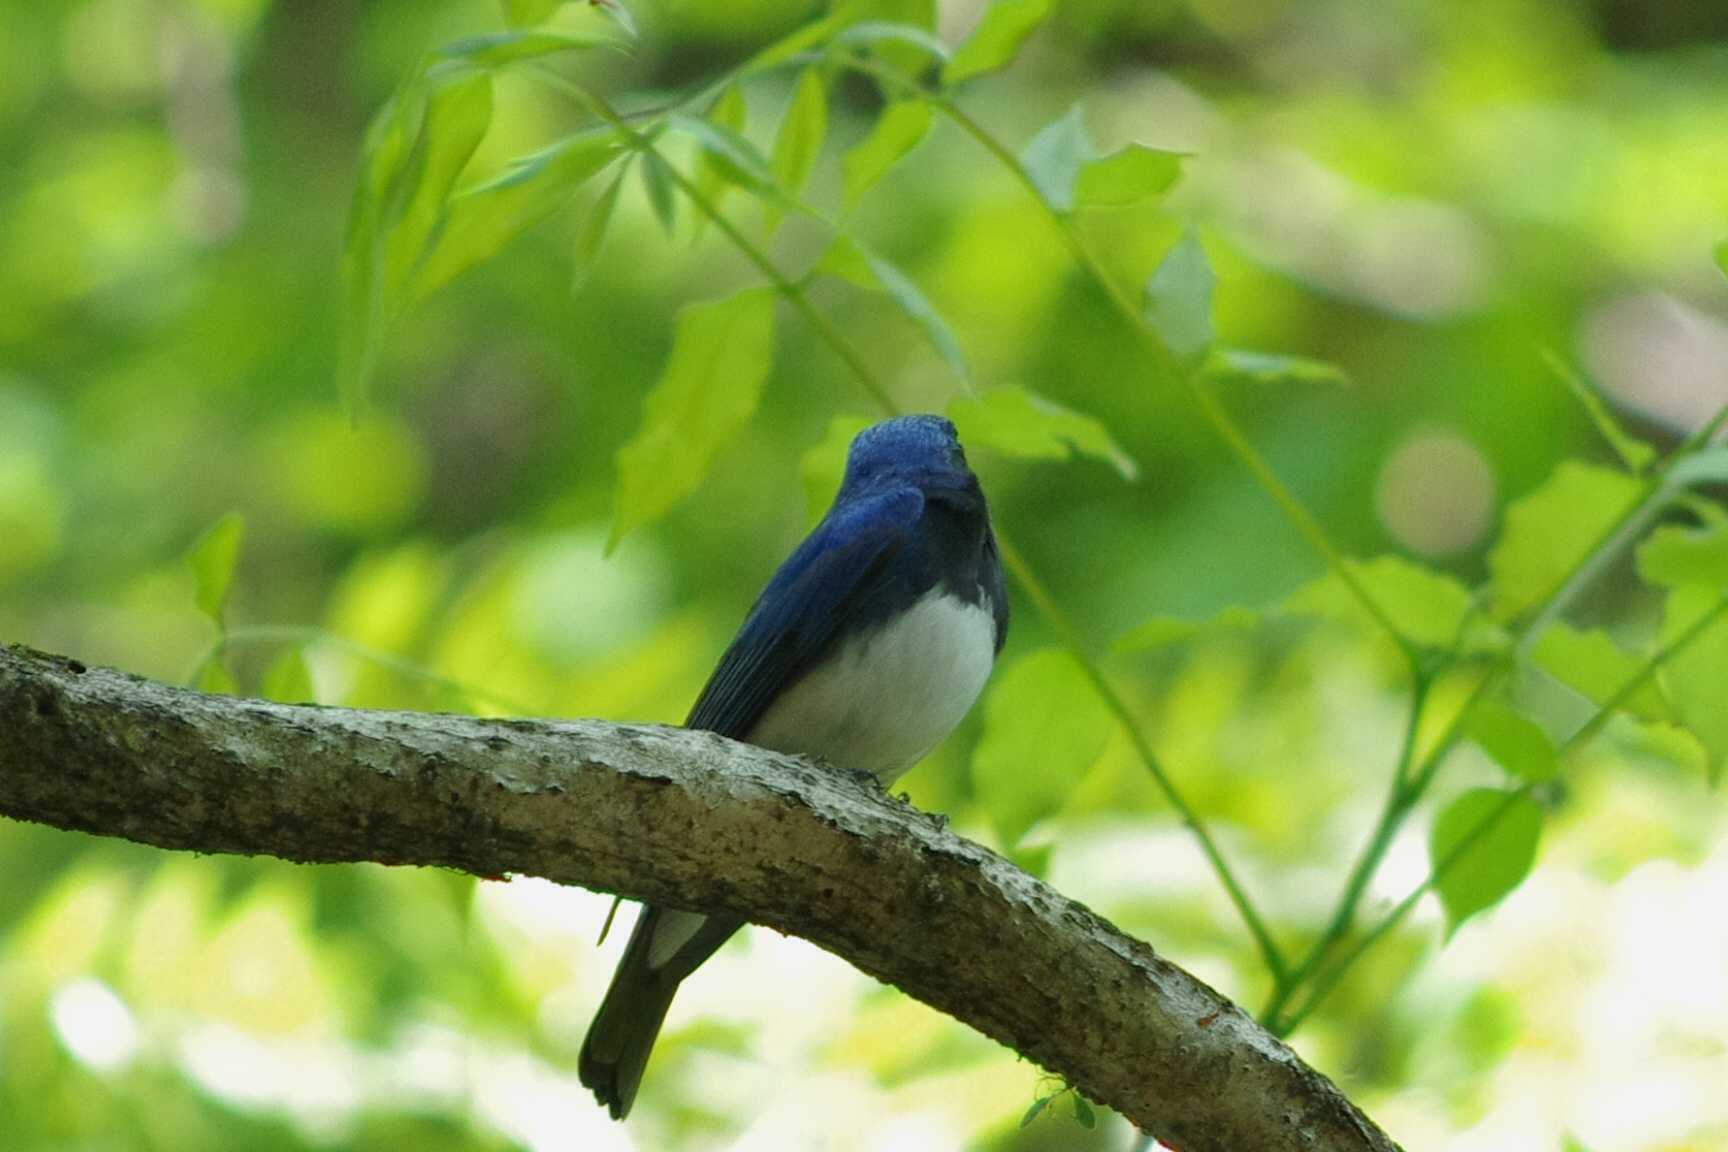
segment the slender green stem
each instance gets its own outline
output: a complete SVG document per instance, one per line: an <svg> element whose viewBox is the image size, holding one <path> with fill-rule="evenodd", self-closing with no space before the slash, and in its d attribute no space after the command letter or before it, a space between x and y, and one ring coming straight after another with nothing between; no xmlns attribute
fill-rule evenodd
<svg viewBox="0 0 1728 1152"><path fill-rule="evenodd" d="M1410 704L1399 754L1383 805L1369 841L1350 872L1331 919L1297 967L1283 980L1275 981L1273 994L1260 1015L1262 1023L1277 1034L1285 1034L1278 1019L1296 992L1328 956L1333 947L1351 932L1360 902L1412 803L1407 779L1414 757L1418 735L1432 683L1430 675L1420 675L1413 684Z"/></svg>
<svg viewBox="0 0 1728 1152"><path fill-rule="evenodd" d="M1424 896L1435 889L1480 838L1488 833L1518 800L1534 792L1534 783L1527 783L1514 790L1433 867L1428 876L1368 932L1330 966L1313 979L1301 1006L1285 1020L1286 1032L1292 1031L1308 1018L1361 956L1406 918ZM1678 655L1728 613L1728 595L1722 596L1717 603L1671 641L1654 653L1557 750L1557 761L1562 765L1593 739L1617 712L1647 683L1664 663Z"/></svg>
<svg viewBox="0 0 1728 1152"><path fill-rule="evenodd" d="M1007 568L1078 661L1103 702L1127 732L1139 758L1198 843L1259 948L1275 980L1282 978L1286 964L1263 919L1198 813L1170 777L1125 701L1111 684L1073 626L1018 548L998 529L998 544ZM675 167L667 164L673 182L790 303L890 416L900 411L882 379L831 320L810 302L802 286L780 270L769 255L720 212L717 205ZM641 151L655 153L653 142L622 119L603 99L559 77L555 78Z"/></svg>
<svg viewBox="0 0 1728 1152"><path fill-rule="evenodd" d="M1197 841L1259 949L1276 986L1284 984L1288 964L1263 919L1233 871L1201 817L1174 782L1129 707L1022 554L1012 542L998 533L998 546L1005 565L1050 624L1077 661L1105 705L1125 730L1137 755L1168 802Z"/></svg>
<svg viewBox="0 0 1728 1152"><path fill-rule="evenodd" d="M884 82L915 93L935 107L990 154L1027 191L1059 233L1075 261L1102 292L1159 373L1177 382L1214 432L1371 617L1395 643L1414 671L1419 666L1420 654L1346 562L1315 517L1277 475L1244 434L1212 391L1203 386L1196 372L1178 362L1146 322L1139 307L1086 244L1074 220L1050 202L1023 163L997 137L942 92L932 90L893 69L867 58L851 57L848 65Z"/></svg>

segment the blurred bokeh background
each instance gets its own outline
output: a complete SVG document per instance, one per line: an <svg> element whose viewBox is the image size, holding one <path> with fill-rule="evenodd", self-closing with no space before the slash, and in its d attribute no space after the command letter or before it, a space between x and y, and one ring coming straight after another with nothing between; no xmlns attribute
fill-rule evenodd
<svg viewBox="0 0 1728 1152"><path fill-rule="evenodd" d="M169 680L192 678L214 640L181 558L208 525L237 510L247 525L230 614L232 671L248 694L299 652L321 703L678 721L761 583L808 523L800 460L837 415L872 415L868 396L788 314L762 410L694 498L604 559L616 450L634 430L681 304L750 280L714 230L665 238L633 181L597 266L572 276L577 214L558 218L414 312L387 347L371 414L352 428L336 403L342 234L363 127L415 59L441 42L501 26L490 0L0 0L0 637ZM1728 6L1709 0L1065 0L1016 65L961 100L1016 145L1081 99L1094 137L1193 153L1170 199L1086 219L1112 266L1140 276L1192 220L1218 273L1217 324L1228 342L1335 361L1353 382L1225 391L1250 435L1350 554L1406 553L1478 581L1503 508L1569 456L1608 457L1546 358L1577 364L1651 440L1670 444L1728 399L1728 287L1710 254L1728 228ZM684 988L629 1128L607 1122L574 1081L575 1054L624 937L593 947L609 900L529 879L490 883L432 871L187 857L0 822L0 1148L101 1149L1122 1149L1133 1137L1118 1119L1084 1130L1063 1111L1019 1127L1040 1078L1010 1053L805 944L752 929ZM1688 751L1645 738L1602 742L1566 781L1530 882L1445 945L1432 908L1373 954L1294 1041L1411 1149L1700 1151L1728 1147L1728 814ZM1132 344L1023 194L959 134L941 123L856 219L950 319L981 382L1024 385L1103 419L1142 471L1132 484L1099 464L978 460L996 512L1097 645L1145 618L1271 604L1319 573L1318 561L1174 391L1145 378ZM1235 851L1278 926L1314 926L1373 814L1400 736L1402 684L1385 651L1349 629L1275 627L1111 662L1177 774ZM1251 946L1190 842L1117 739L1039 830L1056 884L1252 1006L1266 993ZM634 0L641 51L583 66L624 104L648 104L713 75L812 15L799 0ZM907 407L940 409L956 387L941 361L889 305L830 285L817 300L873 357ZM556 93L507 80L477 167L493 168L576 123ZM905 783L914 798L987 840L968 766L976 717ZM1658 601L1616 570L1578 611L1636 638L1654 632ZM835 155L866 131L879 103L867 84L841 82L815 197L836 200ZM1398 842L1369 904L1381 908L1426 873L1422 830ZM769 132L789 89L773 78L750 89L751 135ZM979 0L943 0L939 30L952 44L977 20ZM794 268L818 251L794 225L775 249ZM1463 751L1448 786L1489 778L1487 762ZM1049 638L1022 607L1010 649Z"/></svg>

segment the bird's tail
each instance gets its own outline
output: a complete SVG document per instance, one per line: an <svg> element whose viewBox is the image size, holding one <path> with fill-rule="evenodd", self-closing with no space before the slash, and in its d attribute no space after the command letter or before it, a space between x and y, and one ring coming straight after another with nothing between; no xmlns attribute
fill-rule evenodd
<svg viewBox="0 0 1728 1152"><path fill-rule="evenodd" d="M734 918L678 912L647 906L642 910L606 995L590 1027L578 1060L579 1079L615 1119L623 1119L631 1108L651 1052L679 984L736 931L742 922Z"/></svg>
<svg viewBox="0 0 1728 1152"><path fill-rule="evenodd" d="M615 1119L623 1119L629 1112L651 1052L679 983L648 964L654 910L645 908L582 1046L578 1066L580 1080Z"/></svg>

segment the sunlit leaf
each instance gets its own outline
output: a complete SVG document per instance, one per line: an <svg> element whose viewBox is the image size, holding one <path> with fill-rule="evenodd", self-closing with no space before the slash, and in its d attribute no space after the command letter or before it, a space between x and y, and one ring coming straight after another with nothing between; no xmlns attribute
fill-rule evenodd
<svg viewBox="0 0 1728 1152"><path fill-rule="evenodd" d="M1728 445L1718 445L1689 454L1675 462L1663 479L1669 489L1681 489L1695 487L1700 485L1728 483Z"/></svg>
<svg viewBox="0 0 1728 1152"><path fill-rule="evenodd" d="M1540 726L1495 699L1479 702L1472 710L1468 722L1468 734L1491 758L1510 774L1524 781L1538 782L1553 778L1558 769L1555 745Z"/></svg>
<svg viewBox="0 0 1728 1152"><path fill-rule="evenodd" d="M345 300L342 350L339 378L343 405L352 416L364 406L371 376L389 318L380 248L394 217L394 207L405 198L402 189L425 110L426 76L418 64L369 125L363 146L360 172L352 199L343 253L342 272Z"/></svg>
<svg viewBox="0 0 1728 1152"><path fill-rule="evenodd" d="M1603 438L1625 465L1634 471L1641 472L1656 459L1656 451L1652 446L1627 433L1599 392L1554 353L1548 351L1544 358L1548 366L1568 388Z"/></svg>
<svg viewBox="0 0 1728 1152"><path fill-rule="evenodd" d="M1599 706L1614 698L1640 671L1644 663L1642 659L1620 647L1605 631L1579 631L1562 622L1556 622L1545 629L1530 653L1534 662L1550 675ZM1656 679L1651 677L1621 705L1622 710L1641 719L1662 722L1674 722L1674 712L1664 697Z"/></svg>
<svg viewBox="0 0 1728 1152"><path fill-rule="evenodd" d="M544 22L557 12L566 0L502 0L502 7L506 23L514 27L532 26Z"/></svg>
<svg viewBox="0 0 1728 1152"><path fill-rule="evenodd" d="M639 30L635 20L624 0L589 0L591 7L599 11L611 20L632 40L639 38Z"/></svg>
<svg viewBox="0 0 1728 1152"><path fill-rule="evenodd" d="M1139 472L1133 460L1117 445L1102 422L1018 387L994 389L981 395L962 394L949 403L947 413L967 446L980 446L1017 458L1067 460L1076 452L1107 462L1126 479L1134 479Z"/></svg>
<svg viewBox="0 0 1728 1152"><path fill-rule="evenodd" d="M732 126L712 116L707 120L675 113L667 118L667 127L690 137L701 150L703 162L733 184L758 193L771 193L775 191L776 178L769 161ZM716 104L716 114L729 118L736 116L742 126L743 107L741 99L727 108L725 99Z"/></svg>
<svg viewBox="0 0 1728 1152"><path fill-rule="evenodd" d="M487 259L567 203L586 182L620 155L620 144L610 127L581 132L522 161L502 176L459 193L451 199L435 244L415 279L414 296L429 295L471 267Z"/></svg>
<svg viewBox="0 0 1728 1152"><path fill-rule="evenodd" d="M1430 834L1431 865L1439 874L1435 889L1446 912L1448 937L1472 916L1497 904L1523 882L1535 860L1542 827L1542 809L1531 799L1518 793L1485 788L1466 791L1440 812Z"/></svg>
<svg viewBox="0 0 1728 1152"><path fill-rule="evenodd" d="M564 53L602 47L622 47L621 42L614 36L586 33L552 32L528 28L467 38L450 43L441 49L441 55L490 68L496 68Z"/></svg>
<svg viewBox="0 0 1728 1152"><path fill-rule="evenodd" d="M817 522L826 512L842 482L849 448L853 438L872 423L868 418L842 414L831 418L823 439L805 451L800 459L800 472L806 495L807 519L810 524Z"/></svg>
<svg viewBox="0 0 1728 1152"><path fill-rule="evenodd" d="M836 12L800 26L775 43L769 45L748 60L739 70L739 76L747 76L777 67L829 41L843 25L841 15Z"/></svg>
<svg viewBox="0 0 1728 1152"><path fill-rule="evenodd" d="M758 165L757 181L769 177L767 165L742 136L747 122L747 104L740 85L734 83L726 86L701 122L719 134L716 140L697 139L701 151L696 164L694 179L699 194L717 208L724 198L728 185L748 181L739 163ZM708 222L704 214L697 212L695 229L698 238ZM741 149L733 147L733 140L745 146Z"/></svg>
<svg viewBox="0 0 1728 1152"><path fill-rule="evenodd" d="M953 54L942 71L942 82L945 86L957 84L974 77L1001 69L1012 61L1025 41L1048 16L1051 8L1051 0L994 0L984 12L975 31Z"/></svg>
<svg viewBox="0 0 1728 1152"><path fill-rule="evenodd" d="M932 345L963 383L969 381L970 375L966 360L952 329L912 280L894 264L846 236L839 236L816 265L819 270L868 289L884 291L910 319L921 328Z"/></svg>
<svg viewBox="0 0 1728 1152"><path fill-rule="evenodd" d="M1197 234L1190 228L1166 255L1146 285L1144 305L1146 319L1172 354L1181 362L1191 365L1202 361L1213 342L1212 299L1215 279Z"/></svg>
<svg viewBox="0 0 1728 1152"><path fill-rule="evenodd" d="M1055 1098L1057 1094L1052 1093L1038 1097L1022 1116L1019 1127L1023 1128L1028 1127L1042 1112L1046 1110Z"/></svg>
<svg viewBox="0 0 1728 1152"><path fill-rule="evenodd" d="M1707 754L1710 785L1716 786L1728 761L1728 709L1723 698L1728 681L1728 622L1720 618L1664 664L1659 673L1666 693L1683 725L1697 737ZM1661 643L1671 644L1719 605L1723 593L1715 588L1693 585L1675 589L1668 597L1661 632Z"/></svg>
<svg viewBox="0 0 1728 1152"><path fill-rule="evenodd" d="M1193 620L1170 617L1153 617L1118 637L1111 647L1118 653L1135 653L1155 650L1186 642L1210 631L1251 631L1264 621L1260 613L1238 606L1230 606L1208 620Z"/></svg>
<svg viewBox="0 0 1728 1152"><path fill-rule="evenodd" d="M827 98L825 77L820 69L811 66L801 74L775 140L771 162L776 184L786 197L795 200L800 196L820 153L827 129ZM766 215L766 230L773 232L781 216L779 208L771 204Z"/></svg>
<svg viewBox="0 0 1728 1152"><path fill-rule="evenodd" d="M719 448L741 429L755 410L772 362L774 292L768 288L750 289L721 300L688 306L679 314L670 357L662 377L646 397L642 426L618 455L619 482L608 551L631 531L658 519L699 486Z"/></svg>
<svg viewBox="0 0 1728 1152"><path fill-rule="evenodd" d="M1172 186L1180 175L1181 155L1133 144L1112 153L1085 163L1079 171L1076 192L1077 203L1082 206L1104 207L1129 205L1161 194Z"/></svg>
<svg viewBox="0 0 1728 1152"><path fill-rule="evenodd" d="M1488 558L1495 592L1494 612L1502 620L1512 619L1547 599L1638 498L1640 485L1625 473L1566 460L1543 485L1508 507L1502 534Z"/></svg>
<svg viewBox="0 0 1728 1152"><path fill-rule="evenodd" d="M949 51L939 38L927 29L905 23L885 21L867 21L846 28L833 38L835 45L873 48L885 45L908 45L938 61L947 60Z"/></svg>
<svg viewBox="0 0 1728 1152"><path fill-rule="evenodd" d="M390 222L382 243L386 261L384 291L386 320L407 301L411 282L425 257L458 179L490 126L492 110L492 79L487 73L457 68L431 84L415 159L406 177L407 197L399 214Z"/></svg>
<svg viewBox="0 0 1728 1152"><path fill-rule="evenodd" d="M591 207L577 234L573 255L574 272L573 288L581 285L596 263L602 250L627 172L621 169L613 177Z"/></svg>
<svg viewBox="0 0 1728 1152"><path fill-rule="evenodd" d="M926 40L882 32L884 28L899 27L922 31L934 40L937 0L837 0L833 7L838 29L837 41L853 29L865 29L856 45L867 46L869 52L895 72L916 76L929 67L933 54ZM937 58L946 58L944 49Z"/></svg>
<svg viewBox="0 0 1728 1152"><path fill-rule="evenodd" d="M1667 587L1699 585L1715 588L1728 587L1728 525L1717 525L1701 532L1669 525L1658 528L1637 550L1637 565L1641 577L1651 584Z"/></svg>
<svg viewBox="0 0 1728 1152"><path fill-rule="evenodd" d="M282 703L296 704L316 702L316 695L310 671L301 648L296 646L286 649L267 668L261 684L262 695L267 699Z"/></svg>
<svg viewBox="0 0 1728 1152"><path fill-rule="evenodd" d="M1346 566L1402 635L1420 646L1445 651L1461 640L1465 651L1496 648L1502 639L1489 622L1478 620L1475 626L1465 629L1467 618L1471 618L1472 595L1458 579L1397 556L1382 556L1368 561L1348 560ZM1283 604L1283 611L1295 615L1333 619L1373 631L1377 626L1364 605L1335 573L1329 573L1298 590Z"/></svg>
<svg viewBox="0 0 1728 1152"><path fill-rule="evenodd" d="M1303 357L1228 348L1214 348L1207 359L1204 371L1208 379L1269 387L1330 386L1346 384L1350 381L1341 368L1326 362Z"/></svg>
<svg viewBox="0 0 1728 1152"><path fill-rule="evenodd" d="M973 756L972 769L976 792L1003 844L1012 848L1035 822L1058 809L1077 779L1098 759L1111 732L1113 719L1072 654L1045 648L1025 655L998 673L984 705L984 732Z"/></svg>
<svg viewBox="0 0 1728 1152"><path fill-rule="evenodd" d="M849 209L898 162L922 141L929 129L932 118L930 106L921 100L907 100L888 105L867 137L844 155L842 163L845 203Z"/></svg>
<svg viewBox="0 0 1728 1152"><path fill-rule="evenodd" d="M213 656L202 665L195 678L194 687L199 691L212 694L239 695L238 683L220 656Z"/></svg>
<svg viewBox="0 0 1728 1152"><path fill-rule="evenodd" d="M1075 191L1081 169L1092 158L1093 150L1085 128L1081 107L1076 103L1065 115L1044 128L1030 141L1019 158L1041 196L1058 212L1070 212L1075 204Z"/></svg>
<svg viewBox="0 0 1728 1152"><path fill-rule="evenodd" d="M676 225L676 203L670 166L656 151L648 150L640 154L640 173L645 193L655 216L666 233L671 234Z"/></svg>
<svg viewBox="0 0 1728 1152"><path fill-rule="evenodd" d="M202 534L187 552L186 561L195 581L194 599L199 609L221 628L224 622L226 606L244 539L245 521L239 513L231 512L224 516Z"/></svg>

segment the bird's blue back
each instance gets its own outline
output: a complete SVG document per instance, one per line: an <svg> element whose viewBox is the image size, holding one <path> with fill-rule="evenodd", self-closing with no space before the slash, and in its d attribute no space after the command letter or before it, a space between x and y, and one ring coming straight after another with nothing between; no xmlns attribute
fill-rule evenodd
<svg viewBox="0 0 1728 1152"><path fill-rule="evenodd" d="M771 578L692 710L686 725L738 738L746 736L775 697L833 653L844 640L882 625L936 588L967 604L988 603L995 618L995 647L999 651L1006 634L1007 604L1003 576L984 496L965 459L952 424L935 416L908 416L883 422L860 433L852 445L842 486L826 516Z"/></svg>

